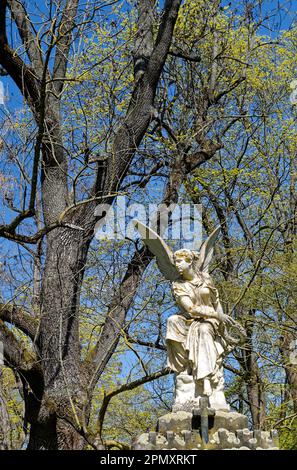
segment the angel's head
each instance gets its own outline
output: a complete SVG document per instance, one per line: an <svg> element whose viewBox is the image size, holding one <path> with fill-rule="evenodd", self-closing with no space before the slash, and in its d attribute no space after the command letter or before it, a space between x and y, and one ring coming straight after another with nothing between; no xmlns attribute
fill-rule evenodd
<svg viewBox="0 0 297 470"><path fill-rule="evenodd" d="M186 249L181 249L176 251L175 250L173 257L175 266L176 266L178 272L182 277L187 278L192 278L195 273L194 272L193 267L193 263L196 256L196 253L190 250Z"/></svg>

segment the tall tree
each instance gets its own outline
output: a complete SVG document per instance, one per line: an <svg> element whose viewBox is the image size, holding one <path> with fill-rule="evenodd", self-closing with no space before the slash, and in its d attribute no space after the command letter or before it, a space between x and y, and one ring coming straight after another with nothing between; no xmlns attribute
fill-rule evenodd
<svg viewBox="0 0 297 470"><path fill-rule="evenodd" d="M24 243L35 243L46 234L46 249L40 296L40 324L13 309L2 307L1 318L14 324L31 337L37 347L33 357L21 358L18 353L19 347L16 339L2 322L1 339L5 340L5 356L7 363L19 371L26 389L26 416L30 424L30 449L79 448L85 444L76 431L84 432L86 424L83 410L89 402L92 391L88 385L93 375L91 366L81 364L78 321L79 298L88 249L93 233L95 223L94 212L98 200L110 203L129 168L129 164L149 125L157 86L172 40L173 31L180 5L178 0L166 1L161 15L156 38L152 37L153 17L152 13L154 1L140 2L139 14L138 45L135 56L135 84L124 119L114 138L112 151L108 158L105 170L99 165L86 203L73 207L69 201L68 170L69 165L63 142L61 115L61 99L65 82L70 49L75 35L82 30L86 15L95 15L96 11L104 7L105 2L94 3L91 12L81 11L77 0L51 2L45 13L46 18L42 26L45 30L42 41L31 20L25 2L2 0L0 11L0 64L14 81L27 102L38 127L31 170L31 180L30 197L27 205L12 222L1 226L1 235L8 239ZM17 231L24 220L35 215L39 168L41 173L41 194L43 227L34 236L22 235ZM21 56L8 40L7 34L8 12L17 28L26 56ZM100 371L104 368L103 337L98 348L97 366Z"/></svg>

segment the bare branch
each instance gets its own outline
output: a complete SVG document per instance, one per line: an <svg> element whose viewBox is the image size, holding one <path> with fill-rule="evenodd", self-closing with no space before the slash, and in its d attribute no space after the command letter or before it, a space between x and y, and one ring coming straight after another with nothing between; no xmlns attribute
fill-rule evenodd
<svg viewBox="0 0 297 470"><path fill-rule="evenodd" d="M4 346L4 360L6 365L19 371L25 373L29 371L33 368L37 367L37 359L32 352L25 348L23 344L20 343L10 329L6 326L2 320L0 320L0 340Z"/></svg>
<svg viewBox="0 0 297 470"><path fill-rule="evenodd" d="M159 29L155 45L147 69L148 79L151 85L154 89L156 87L159 77L164 65L167 55L169 51L172 39L175 24L178 14L181 2L180 0L166 0L161 23Z"/></svg>
<svg viewBox="0 0 297 470"><path fill-rule="evenodd" d="M114 390L105 395L103 401L102 405L100 409L98 417L98 421L99 435L101 435L102 430L102 426L107 409L111 399L115 396L126 391L132 390L139 386L157 379L173 372L169 368L165 368L160 371L144 376L141 378L132 382L123 385L117 389Z"/></svg>
<svg viewBox="0 0 297 470"><path fill-rule="evenodd" d="M98 341L95 347L90 353L86 360L86 366L90 365L91 379L89 388L92 389L100 376L114 351L118 343L122 328L125 320L126 314L132 302L138 287L138 284L142 274L153 257L144 247L140 252L136 252L129 264L125 275L121 284L118 292L110 306L107 316ZM94 363L96 368L94 372Z"/></svg>
<svg viewBox="0 0 297 470"><path fill-rule="evenodd" d="M53 82L53 86L57 95L59 95L63 88L67 65L69 51L72 40L72 31L75 25L75 19L77 11L78 4L78 0L68 0L62 15L61 21L58 28L58 37L56 46L56 50L53 73L53 77L55 81Z"/></svg>
<svg viewBox="0 0 297 470"><path fill-rule="evenodd" d="M33 68L35 72L39 75L41 75L43 70L42 53L39 45L37 39L32 30L31 23L24 5L18 0L8 0L8 5L11 11L12 16L16 24L21 38L26 50L28 56L31 62Z"/></svg>
<svg viewBox="0 0 297 470"><path fill-rule="evenodd" d="M161 351L166 351L166 347L164 345L160 344L157 342L151 342L143 341L137 338L133 338L129 335L127 333L127 338L129 342L142 346L154 349L163 350Z"/></svg>
<svg viewBox="0 0 297 470"><path fill-rule="evenodd" d="M16 53L16 52L9 47L6 34L6 18L7 0L0 0L0 64L9 74L25 97L33 112L35 111L35 106L38 101L39 95L39 87L37 78L34 71L28 66L22 60Z"/></svg>
<svg viewBox="0 0 297 470"><path fill-rule="evenodd" d="M0 319L9 323L15 326L30 337L33 341L36 337L37 332L39 323L38 320L27 313L21 308L11 304L0 304Z"/></svg>
<svg viewBox="0 0 297 470"><path fill-rule="evenodd" d="M134 54L133 52L134 60L134 71L135 81L137 82L144 73L147 67L148 62L150 57L153 50L153 16L154 0L138 0L137 4L138 12L138 28L135 39Z"/></svg>
<svg viewBox="0 0 297 470"><path fill-rule="evenodd" d="M191 55L184 52L178 49L171 49L168 54L174 57L177 57L185 60L191 62L197 63L201 62L201 57L197 55Z"/></svg>

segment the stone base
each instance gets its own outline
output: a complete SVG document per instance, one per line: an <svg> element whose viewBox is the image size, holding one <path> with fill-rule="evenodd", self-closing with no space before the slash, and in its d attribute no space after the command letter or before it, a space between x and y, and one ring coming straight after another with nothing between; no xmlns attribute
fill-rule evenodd
<svg viewBox="0 0 297 470"><path fill-rule="evenodd" d="M199 408L200 400L204 396L204 386L202 380L195 382L193 376L186 373L186 372L182 372L176 375L175 380L175 395L173 407L173 412L182 411L187 411L191 412L193 408ZM209 396L209 407L215 410L220 410L229 411L231 407L227 404L223 388L223 383L218 383L215 387L212 383L212 392Z"/></svg>
<svg viewBox="0 0 297 470"><path fill-rule="evenodd" d="M230 411L230 407L226 402L224 393L219 391L220 392L214 392L209 398L209 405L213 410L217 410ZM193 408L199 408L200 399L202 395L194 399L186 401L181 402L175 401L172 408L173 413L181 411L186 411L191 413Z"/></svg>
<svg viewBox="0 0 297 470"><path fill-rule="evenodd" d="M180 411L166 414L158 419L157 431L143 434L136 438L131 449L140 450L265 450L278 450L279 447L277 431L250 431L247 427L247 417L239 413L220 410L216 412L214 417L209 419L209 441L206 445L201 439L199 417L193 416L192 412Z"/></svg>

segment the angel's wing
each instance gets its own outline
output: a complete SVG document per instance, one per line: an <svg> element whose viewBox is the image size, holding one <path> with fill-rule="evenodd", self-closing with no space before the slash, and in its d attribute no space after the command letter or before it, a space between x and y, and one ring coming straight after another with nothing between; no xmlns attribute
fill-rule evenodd
<svg viewBox="0 0 297 470"><path fill-rule="evenodd" d="M218 226L210 235L207 239L202 245L200 250L200 254L198 259L195 264L195 268L193 269L208 273L210 263L213 255L215 242L216 242L220 230L220 226Z"/></svg>
<svg viewBox="0 0 297 470"><path fill-rule="evenodd" d="M132 220L143 241L151 252L156 258L158 267L162 273L168 280L173 281L177 280L180 276L174 264L173 255L172 251L160 236L154 231L139 221L135 219Z"/></svg>

